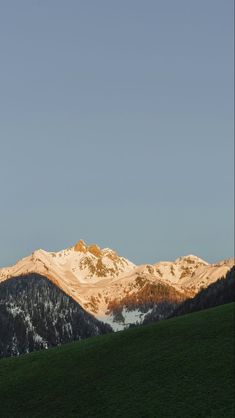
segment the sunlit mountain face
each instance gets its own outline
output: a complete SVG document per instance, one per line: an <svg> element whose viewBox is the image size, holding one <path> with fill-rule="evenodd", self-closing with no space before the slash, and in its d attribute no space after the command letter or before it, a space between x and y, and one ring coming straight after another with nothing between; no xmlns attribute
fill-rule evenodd
<svg viewBox="0 0 235 418"><path fill-rule="evenodd" d="M86 312L98 320L111 325L113 330L120 330L129 326L145 322L154 310L155 318L163 319L171 314L175 307L183 301L193 296L202 288L206 287L221 277L225 276L234 263L233 259L225 260L211 265L199 257L192 255L183 256L173 261L162 261L152 265L148 264L136 265L124 257L117 254L114 250L107 248L102 249L96 244L88 245L82 239L73 246L58 252L48 252L41 249L37 250L30 255L20 260L13 266L0 269L0 283L15 277L19 278L32 274L40 274L75 302Z"/></svg>

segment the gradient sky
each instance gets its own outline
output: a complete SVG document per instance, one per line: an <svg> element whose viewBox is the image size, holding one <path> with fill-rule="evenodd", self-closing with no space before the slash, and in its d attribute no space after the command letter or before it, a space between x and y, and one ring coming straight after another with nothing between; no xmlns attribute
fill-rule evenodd
<svg viewBox="0 0 235 418"><path fill-rule="evenodd" d="M192 253L212 262L233 256L233 0L27 0L2 0L0 9L0 266L11 264L36 249L57 250L73 245L81 237L89 243L95 242L102 247L110 247L137 263L151 263Z"/></svg>

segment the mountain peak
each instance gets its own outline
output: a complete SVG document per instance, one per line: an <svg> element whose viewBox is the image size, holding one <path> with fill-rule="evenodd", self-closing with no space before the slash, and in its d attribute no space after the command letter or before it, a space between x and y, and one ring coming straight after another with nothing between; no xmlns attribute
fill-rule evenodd
<svg viewBox="0 0 235 418"><path fill-rule="evenodd" d="M76 243L74 247L74 251L78 252L82 252L86 253L88 249L88 248L84 240L80 239L82 240L80 240Z"/></svg>
<svg viewBox="0 0 235 418"><path fill-rule="evenodd" d="M102 256L102 252L101 248L97 245L96 244L92 244L88 246L88 250L89 252L97 257L98 257Z"/></svg>
<svg viewBox="0 0 235 418"><path fill-rule="evenodd" d="M95 244L87 245L84 240L81 239L76 243L74 247L74 251L79 252L86 253L88 252L97 257L98 257L102 256L102 252L101 248L97 245Z"/></svg>
<svg viewBox="0 0 235 418"><path fill-rule="evenodd" d="M189 255L182 256L176 259L175 262L185 262L194 263L198 263L206 265L208 265L208 263L204 260L199 257L192 254L187 254Z"/></svg>

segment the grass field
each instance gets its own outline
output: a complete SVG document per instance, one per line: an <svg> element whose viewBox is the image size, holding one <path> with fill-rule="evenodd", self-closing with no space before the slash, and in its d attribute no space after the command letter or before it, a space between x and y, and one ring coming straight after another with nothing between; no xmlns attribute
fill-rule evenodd
<svg viewBox="0 0 235 418"><path fill-rule="evenodd" d="M0 360L0 418L118 418L233 418L234 411L234 303L191 314L143 327L95 338L49 350L33 353L19 357Z"/></svg>

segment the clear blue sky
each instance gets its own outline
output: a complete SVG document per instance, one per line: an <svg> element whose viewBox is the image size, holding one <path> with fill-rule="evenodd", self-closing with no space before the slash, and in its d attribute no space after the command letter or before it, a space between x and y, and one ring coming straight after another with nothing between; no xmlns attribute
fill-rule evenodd
<svg viewBox="0 0 235 418"><path fill-rule="evenodd" d="M71 245L81 238L104 247L110 247L137 263L151 263L191 253L212 261L233 256L233 0L227 0L27 0L2 0L0 8L0 251L0 267L9 264L38 248L57 250Z"/></svg>

